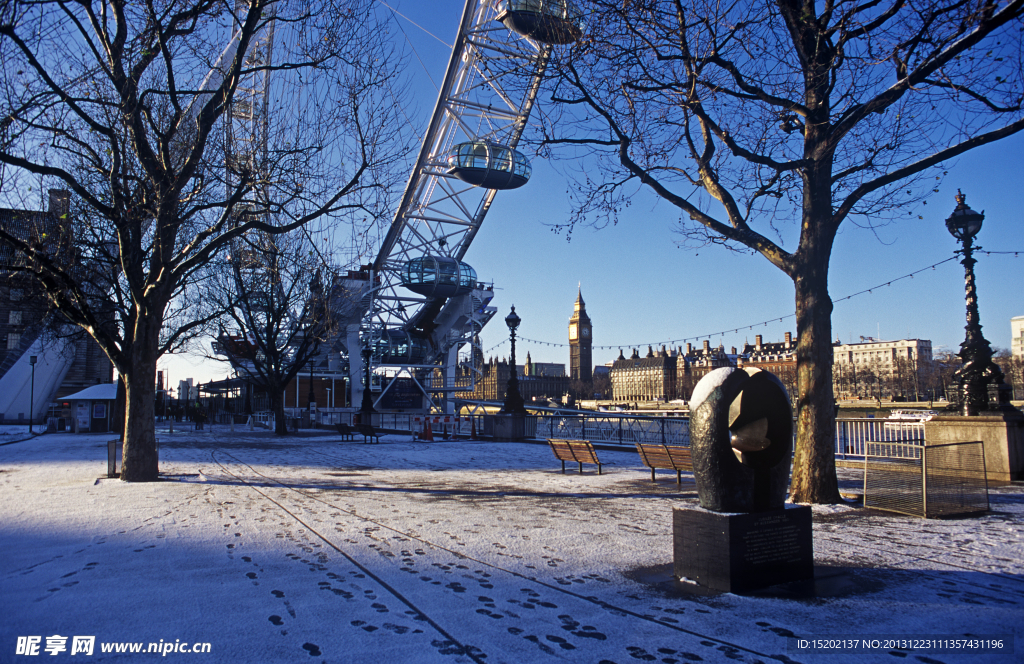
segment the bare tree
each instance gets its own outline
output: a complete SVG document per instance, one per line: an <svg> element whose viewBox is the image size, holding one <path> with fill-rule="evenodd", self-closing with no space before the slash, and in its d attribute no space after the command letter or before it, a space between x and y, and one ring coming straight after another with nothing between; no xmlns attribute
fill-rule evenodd
<svg viewBox="0 0 1024 664"><path fill-rule="evenodd" d="M222 330L217 341L218 358L228 361L239 375L267 394L275 418L277 434L287 434L283 394L285 388L337 333L329 303L331 275L303 233L287 234L251 233L236 244L212 294L225 311L231 330Z"/></svg>
<svg viewBox="0 0 1024 664"><path fill-rule="evenodd" d="M928 382L932 391L936 396L952 401L950 397L954 396L957 383L954 377L956 372L962 364L962 360L955 352L944 350L933 355L933 360L929 369Z"/></svg>
<svg viewBox="0 0 1024 664"><path fill-rule="evenodd" d="M17 237L0 232L0 237L25 256L55 310L94 337L126 383L127 399L122 480L156 480L158 472L154 433L154 396L157 359L209 319L196 313L195 304L204 302L201 282L211 260L229 244L251 232L286 233L378 195L373 172L392 157L389 128L398 109L386 92L397 68L385 31L375 24L370 0L270 1L165 0L146 3L112 0L102 3L11 0L0 7L0 58L5 72L0 109L4 132L0 155L4 170L2 196L17 198L13 185L30 177L60 184L72 192L75 240L81 255L110 271L94 271L87 279ZM250 137L257 146L237 151L227 125L231 115L270 116L271 133ZM253 94L251 81L271 76L266 95ZM276 27L272 56L256 47ZM101 324L104 310L113 314L115 325ZM183 314L173 326L164 325L176 310Z"/></svg>
<svg viewBox="0 0 1024 664"><path fill-rule="evenodd" d="M1011 386L1012 399L1020 399L1024 398L1024 360L1019 356L1012 355L1010 351L1006 349L996 349L993 360L1000 368L1006 378L1006 382Z"/></svg>
<svg viewBox="0 0 1024 664"><path fill-rule="evenodd" d="M686 242L757 252L793 279L798 333L798 437L790 495L797 502L831 503L839 500L833 450L832 338L828 270L837 230L851 217L870 225L908 214L906 204L920 200L935 187L931 169L973 148L1023 130L1020 23L1024 0L755 1L593 0L586 34L556 66L541 149L571 156L579 168L573 190L575 213L569 223L612 223L641 186L678 209ZM793 232L792 221L800 228L795 247L784 248L783 234Z"/></svg>

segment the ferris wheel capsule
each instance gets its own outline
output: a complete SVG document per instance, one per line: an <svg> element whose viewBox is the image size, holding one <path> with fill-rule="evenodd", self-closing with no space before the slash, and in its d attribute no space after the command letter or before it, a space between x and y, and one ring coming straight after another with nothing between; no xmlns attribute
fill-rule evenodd
<svg viewBox="0 0 1024 664"><path fill-rule="evenodd" d="M399 329L384 329L380 335L369 341L372 356L381 364L399 364L408 363L417 364L423 362L429 351L429 344L425 339L410 335L407 331Z"/></svg>
<svg viewBox="0 0 1024 664"><path fill-rule="evenodd" d="M401 276L403 286L415 293L429 297L441 297L448 298L469 293L475 288L477 281L477 274L471 266L451 257L427 255L409 261L403 266Z"/></svg>
<svg viewBox="0 0 1024 664"><path fill-rule="evenodd" d="M447 173L469 184L489 189L506 190L518 188L528 181L532 173L532 168L527 158L519 152L511 148L486 141L471 141L454 145L447 158L449 168Z"/></svg>
<svg viewBox="0 0 1024 664"><path fill-rule="evenodd" d="M583 32L583 13L571 0L504 0L501 4L497 20L501 22L509 29L523 36L548 44L562 45L571 43L579 39Z"/></svg>

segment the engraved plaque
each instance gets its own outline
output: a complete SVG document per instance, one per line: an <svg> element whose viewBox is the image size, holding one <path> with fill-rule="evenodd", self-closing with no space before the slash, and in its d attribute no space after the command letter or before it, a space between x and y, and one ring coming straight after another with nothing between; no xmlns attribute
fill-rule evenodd
<svg viewBox="0 0 1024 664"><path fill-rule="evenodd" d="M813 579L813 549L810 506L795 506L787 509L747 514L725 514L697 508L674 508L674 569L676 577L684 577L706 587L727 592L742 592L800 580Z"/></svg>

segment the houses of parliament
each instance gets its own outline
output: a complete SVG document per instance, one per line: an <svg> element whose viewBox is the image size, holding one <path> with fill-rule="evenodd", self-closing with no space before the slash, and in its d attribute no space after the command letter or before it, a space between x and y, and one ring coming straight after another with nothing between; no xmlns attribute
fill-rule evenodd
<svg viewBox="0 0 1024 664"><path fill-rule="evenodd" d="M616 361L597 367L593 363L593 326L580 288L568 323L569 371L567 376L564 364L535 363L527 351L525 364L517 366L520 393L527 402L560 401L573 390L583 392L582 398L600 398L623 402L688 400L696 383L709 372L720 367L759 367L773 372L784 381L791 373L795 384L795 343L790 332L782 342L765 343L759 334L753 344L747 343L742 349L711 346L707 339L698 347L688 343L682 348L656 350L649 346L644 356L635 348L628 357L621 351ZM506 359L484 358L478 340L473 350L474 391L456 394L456 398L502 402L512 370ZM610 393L593 394L594 371L606 372L610 379Z"/></svg>
<svg viewBox="0 0 1024 664"><path fill-rule="evenodd" d="M580 289L569 322L570 372L566 375L565 364L549 363L534 363L528 351L524 365L517 365L520 392L526 402L561 400L570 390L574 383L588 385L592 382L593 374L592 345L592 324L585 308L585 303ZM506 359L489 358L485 361L478 341L474 344L473 369L476 374L475 391L456 394L456 398L492 401L503 401L512 369Z"/></svg>

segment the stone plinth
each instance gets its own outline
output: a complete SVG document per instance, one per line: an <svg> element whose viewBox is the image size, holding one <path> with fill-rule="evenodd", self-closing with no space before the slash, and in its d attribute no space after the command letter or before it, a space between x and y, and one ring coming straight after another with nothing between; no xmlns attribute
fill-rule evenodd
<svg viewBox="0 0 1024 664"><path fill-rule="evenodd" d="M492 434L495 441L518 441L535 436L536 430L536 417L523 414L495 414L492 421Z"/></svg>
<svg viewBox="0 0 1024 664"><path fill-rule="evenodd" d="M811 507L807 506L792 506L785 509L754 513L721 513L698 508L673 508L674 574L712 589L727 592L746 592L788 582L814 579Z"/></svg>
<svg viewBox="0 0 1024 664"><path fill-rule="evenodd" d="M988 413L976 416L938 416L925 423L925 445L971 441L983 441L987 476L990 481L1005 482L1024 479L1024 415L1018 412Z"/></svg>

